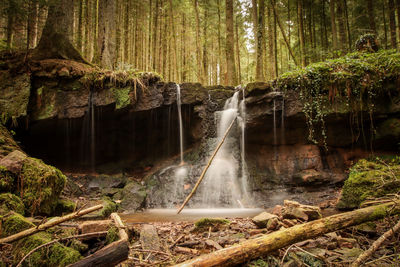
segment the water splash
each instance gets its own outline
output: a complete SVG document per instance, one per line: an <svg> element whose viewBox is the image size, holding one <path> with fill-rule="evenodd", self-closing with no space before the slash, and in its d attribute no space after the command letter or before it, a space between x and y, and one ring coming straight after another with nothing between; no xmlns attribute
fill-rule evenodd
<svg viewBox="0 0 400 267"><path fill-rule="evenodd" d="M239 99L240 91L237 91L231 98L227 100L223 110L215 113L217 125L217 135L216 144L221 141L226 131L233 120L237 119L237 126L242 130L239 132L233 128L218 152L207 173L201 188L201 207L243 207L242 202L249 202L245 199L248 195L247 190L247 172L244 161L244 142L245 120L242 115L245 115L245 103L243 99L239 105ZM243 174L240 176L240 171Z"/></svg>
<svg viewBox="0 0 400 267"><path fill-rule="evenodd" d="M185 163L184 162L183 157L183 125L182 121L181 102L181 89L179 84L176 84L177 94L177 104L178 112L179 126L180 144L180 154L181 164Z"/></svg>

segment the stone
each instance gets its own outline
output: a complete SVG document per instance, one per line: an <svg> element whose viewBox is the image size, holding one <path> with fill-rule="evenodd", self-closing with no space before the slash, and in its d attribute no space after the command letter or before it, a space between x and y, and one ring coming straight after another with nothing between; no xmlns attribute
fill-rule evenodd
<svg viewBox="0 0 400 267"><path fill-rule="evenodd" d="M273 208L272 213L273 214L274 214L280 217L282 216L282 208L284 208L280 205L277 205Z"/></svg>
<svg viewBox="0 0 400 267"><path fill-rule="evenodd" d="M310 185L321 184L329 182L329 177L323 173L314 169L306 169L308 170L303 170L293 175L293 181L298 184L305 184Z"/></svg>
<svg viewBox="0 0 400 267"><path fill-rule="evenodd" d="M16 150L14 150L14 151L10 153L5 157L0 160L0 166L2 166L6 168L9 171L15 174L17 174L21 171L24 161L27 157L27 155L20 151Z"/></svg>
<svg viewBox="0 0 400 267"><path fill-rule="evenodd" d="M128 183L123 189L121 194L122 196L121 203L120 205L121 209L128 211L134 211L139 209L144 208L145 200L147 195L145 187L141 184L133 181L133 182Z"/></svg>
<svg viewBox="0 0 400 267"><path fill-rule="evenodd" d="M143 250L149 250L160 251L161 249L161 245L159 237L156 229L155 226L148 224L144 224L140 232L140 242ZM154 256L154 255L150 257L151 258L155 257Z"/></svg>
<svg viewBox="0 0 400 267"><path fill-rule="evenodd" d="M284 202L284 206L282 210L282 215L284 219L299 219L305 221L309 221L318 219L322 218L321 212L320 208L315 206L303 205L295 201L285 200Z"/></svg>
<svg viewBox="0 0 400 267"><path fill-rule="evenodd" d="M260 228L267 228L267 227L269 223L272 219L277 219L277 216L274 214L272 214L267 212L263 212L259 214L252 219L253 223L257 225ZM270 228L271 226L272 222L271 224L270 222Z"/></svg>
<svg viewBox="0 0 400 267"><path fill-rule="evenodd" d="M108 230L112 224L112 221L110 220L97 220L95 221L86 221L80 224L79 223L78 229L81 234L91 233L95 232L108 231Z"/></svg>
<svg viewBox="0 0 400 267"><path fill-rule="evenodd" d="M70 76L70 74L69 70L65 67L61 68L58 72L58 75L61 77L66 77Z"/></svg>

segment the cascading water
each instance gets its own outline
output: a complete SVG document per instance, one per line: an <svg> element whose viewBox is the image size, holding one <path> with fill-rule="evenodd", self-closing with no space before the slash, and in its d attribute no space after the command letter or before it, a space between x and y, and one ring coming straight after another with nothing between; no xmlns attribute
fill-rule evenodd
<svg viewBox="0 0 400 267"><path fill-rule="evenodd" d="M240 93L238 90L231 98L226 101L223 111L216 112L217 136L217 144L221 141L226 131L233 120L237 119L237 123L241 131L241 139L238 138L238 133L233 129L218 152L212 163L200 188L201 202L196 206L209 207L243 207L243 203L248 202L247 183L247 172L244 160L244 142L245 116L244 99L239 104L239 97Z"/></svg>
<svg viewBox="0 0 400 267"><path fill-rule="evenodd" d="M178 113L179 127L180 145L180 152L181 166L184 162L183 157L183 125L182 121L181 102L181 89L179 84L176 84L177 94L177 105Z"/></svg>

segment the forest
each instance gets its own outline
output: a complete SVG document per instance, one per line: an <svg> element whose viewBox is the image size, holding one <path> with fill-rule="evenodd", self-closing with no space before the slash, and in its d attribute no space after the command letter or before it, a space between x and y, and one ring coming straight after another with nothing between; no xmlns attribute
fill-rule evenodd
<svg viewBox="0 0 400 267"><path fill-rule="evenodd" d="M256 81L270 80L285 72L316 62L340 56L355 50L355 43L360 36L368 33L376 35L382 48L387 49L400 47L400 2L396 0L367 0L363 1L341 0L285 0L281 1L271 0L148 0L144 1L126 0L109 1L105 0L92 0L74 1L70 0L62 9L67 38L87 61L108 69L121 70L133 69L159 73L166 81L183 82L200 82L205 85L222 84L236 85ZM35 0L8 0L1 3L0 49L9 51L34 49L40 40L51 1Z"/></svg>
<svg viewBox="0 0 400 267"><path fill-rule="evenodd" d="M400 0L1 0L0 5L0 267L173 266L317 267L400 266Z"/></svg>

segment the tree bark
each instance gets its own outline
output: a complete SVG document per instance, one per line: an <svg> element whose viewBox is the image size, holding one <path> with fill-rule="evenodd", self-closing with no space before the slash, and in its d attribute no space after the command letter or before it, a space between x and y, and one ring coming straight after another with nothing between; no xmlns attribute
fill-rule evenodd
<svg viewBox="0 0 400 267"><path fill-rule="evenodd" d="M115 14L116 4L114 0L99 0L99 29L97 42L98 48L98 58L97 62L101 67L113 70L116 56L115 50L116 42L115 44L116 34L116 25Z"/></svg>
<svg viewBox="0 0 400 267"><path fill-rule="evenodd" d="M38 0L30 0L29 3L28 19L27 28L27 47L28 49L33 48L35 47L37 43L38 23L39 7Z"/></svg>
<svg viewBox="0 0 400 267"><path fill-rule="evenodd" d="M234 36L233 9L233 0L226 0L226 58L227 62L226 66L227 74L227 84L229 85L233 85L233 86L237 85L235 62L234 40Z"/></svg>
<svg viewBox="0 0 400 267"><path fill-rule="evenodd" d="M398 23L397 25L397 29L399 37L398 41L400 41L400 0L396 0L396 4L397 18ZM399 42L398 47L400 50L400 44Z"/></svg>
<svg viewBox="0 0 400 267"><path fill-rule="evenodd" d="M239 32L238 19L238 15L236 15L235 22L235 32L236 36L235 41L236 39L236 52L238 75L237 79L239 84L241 84L241 71L240 54L240 39ZM265 43L264 46L265 48Z"/></svg>
<svg viewBox="0 0 400 267"><path fill-rule="evenodd" d="M389 24L391 40L391 45L394 50L397 46L396 33L396 24L395 11L395 7L394 0L390 0L388 1L389 19Z"/></svg>
<svg viewBox="0 0 400 267"><path fill-rule="evenodd" d="M201 83L203 83L202 78L203 77L202 72L202 61L201 57L200 38L200 22L199 13L198 0L194 0L195 17L196 23L196 39L195 37L196 43L196 52L197 72L197 76Z"/></svg>
<svg viewBox="0 0 400 267"><path fill-rule="evenodd" d="M128 259L129 251L129 245L128 240L122 239L117 241L116 241L97 251L93 254L73 264L68 265L68 267L103 267L114 266Z"/></svg>
<svg viewBox="0 0 400 267"><path fill-rule="evenodd" d="M347 42L346 37L345 22L344 9L344 5L343 0L337 0L337 12L338 22L339 38L340 48L343 53L345 53L346 49L346 44Z"/></svg>
<svg viewBox="0 0 400 267"><path fill-rule="evenodd" d="M303 0L297 0L297 6L299 25L299 37L300 47L301 59L301 63L302 67L304 67L306 66L305 43L304 36L303 17Z"/></svg>
<svg viewBox="0 0 400 267"><path fill-rule="evenodd" d="M332 37L332 41L333 49L334 51L338 49L337 32L336 26L335 11L335 0L330 0L330 15L331 19Z"/></svg>
<svg viewBox="0 0 400 267"><path fill-rule="evenodd" d="M377 34L375 20L374 13L374 9L373 0L367 0L367 12L369 21L369 25L370 29L373 33Z"/></svg>
<svg viewBox="0 0 400 267"><path fill-rule="evenodd" d="M51 58L62 59L69 59L87 63L72 43L73 10L73 0L61 0L59 1L52 1L49 6L48 15L41 38L38 45L33 54L33 58L38 60Z"/></svg>
<svg viewBox="0 0 400 267"><path fill-rule="evenodd" d="M265 39L265 18L264 14L265 12L265 0L259 0L258 13L259 11L258 18L256 35L257 33L256 42L257 42L256 49L256 80L259 81L263 81L265 80L264 73L264 61Z"/></svg>
<svg viewBox="0 0 400 267"><path fill-rule="evenodd" d="M281 230L256 238L248 240L233 246L200 256L182 263L174 266L188 267L193 266L200 267L205 266L209 267L214 266L231 266L238 265L292 244L315 237L369 221L378 220L390 215L400 214L400 208L399 204L387 203L381 205L373 206L327 217Z"/></svg>

